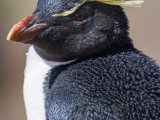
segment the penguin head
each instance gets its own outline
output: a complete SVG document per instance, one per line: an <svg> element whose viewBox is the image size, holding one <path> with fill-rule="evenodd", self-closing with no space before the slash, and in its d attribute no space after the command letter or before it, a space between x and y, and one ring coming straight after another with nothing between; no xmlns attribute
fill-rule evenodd
<svg viewBox="0 0 160 120"><path fill-rule="evenodd" d="M112 44L121 44L126 42L124 39L128 37L128 23L127 19L123 10L120 6L114 5L105 4L100 2L82 2L85 0L79 0L78 2L74 0L39 0L37 6L37 7L31 16L25 18L13 27L8 35L8 39L17 42L21 42L31 44L34 46L36 52L44 59L50 61L66 61L76 59L80 59L97 53L111 48Z"/></svg>

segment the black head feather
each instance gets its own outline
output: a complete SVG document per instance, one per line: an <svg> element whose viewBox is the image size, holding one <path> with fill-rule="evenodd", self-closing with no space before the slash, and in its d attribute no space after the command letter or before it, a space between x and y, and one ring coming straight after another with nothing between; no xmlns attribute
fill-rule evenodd
<svg viewBox="0 0 160 120"><path fill-rule="evenodd" d="M50 27L32 39L32 43L36 51L43 59L51 61L66 61L74 59L79 59L83 58L102 52L106 51L107 53L126 50L133 46L128 36L128 22L124 12L122 8L118 6L109 5L97 2L92 2L86 3L77 9L74 13L67 16L55 17L51 15L56 14L68 9L72 8L73 4L75 4L78 2L67 0L60 1L54 0L50 0L48 1L39 1L35 12L38 16L35 23L46 23L50 25ZM78 19L79 15L85 17L81 20ZM66 5L67 7L63 7Z"/></svg>
<svg viewBox="0 0 160 120"><path fill-rule="evenodd" d="M41 11L43 9L44 12L45 10L46 14L53 14L51 15L57 14L63 12L64 12L71 9L78 4L82 3L84 0L39 0L37 6L36 10L34 11L36 12Z"/></svg>

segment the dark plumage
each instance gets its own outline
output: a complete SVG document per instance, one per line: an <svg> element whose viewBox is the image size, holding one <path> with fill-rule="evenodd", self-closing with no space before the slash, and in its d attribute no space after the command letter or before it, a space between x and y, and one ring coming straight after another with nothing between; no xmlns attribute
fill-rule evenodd
<svg viewBox="0 0 160 120"><path fill-rule="evenodd" d="M77 3L77 1L63 0L57 2L57 0L39 0L38 5L34 13L34 20L25 28L29 28L35 24L40 26L40 33L33 37L24 42L32 44L37 54L47 61L66 62L66 61L75 60L75 61L69 64L56 67L50 70L46 78L44 85L46 116L48 120L160 120L160 68L155 61L145 55L134 47L128 33L128 21L122 8L118 6L109 5L98 2L88 2L79 7L75 12L67 16L51 16L54 14L60 13L71 8ZM23 35L26 38L26 32L22 30L20 34L15 37L22 38Z"/></svg>
<svg viewBox="0 0 160 120"><path fill-rule="evenodd" d="M35 22L35 23L44 22L50 24L51 26L43 32L31 40L37 53L44 59L51 61L66 61L74 59L78 59L90 56L91 55L98 53L105 50L112 52L113 52L117 49L120 49L116 47L123 47L123 49L130 47L132 45L128 36L128 28L127 19L121 7L117 6L107 5L100 3L94 2L90 2L92 3L87 3L82 6L74 13L68 16L62 17L52 17L52 12L47 14L46 18L44 12L44 8L43 10L38 12L39 15ZM83 14L87 17L82 21L78 21L76 17Z"/></svg>
<svg viewBox="0 0 160 120"><path fill-rule="evenodd" d="M111 55L105 54L95 57L73 63L65 66L61 66L51 70L47 77L45 85L46 101L46 114L49 120L159 120L160 118L160 69L154 61L140 52L133 50L126 52L120 52L117 54Z"/></svg>
<svg viewBox="0 0 160 120"><path fill-rule="evenodd" d="M50 14L51 12L53 16L53 14L57 14L63 12L64 12L71 9L75 6L85 0L38 0L37 8L36 8L35 12L38 12L42 10L42 8L45 14Z"/></svg>

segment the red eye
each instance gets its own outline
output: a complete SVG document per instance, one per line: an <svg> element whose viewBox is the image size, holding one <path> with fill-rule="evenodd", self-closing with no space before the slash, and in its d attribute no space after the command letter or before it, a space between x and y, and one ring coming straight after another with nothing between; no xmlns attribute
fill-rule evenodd
<svg viewBox="0 0 160 120"><path fill-rule="evenodd" d="M76 17L76 21L77 21L81 22L87 18L87 15L85 14L81 14L77 16Z"/></svg>

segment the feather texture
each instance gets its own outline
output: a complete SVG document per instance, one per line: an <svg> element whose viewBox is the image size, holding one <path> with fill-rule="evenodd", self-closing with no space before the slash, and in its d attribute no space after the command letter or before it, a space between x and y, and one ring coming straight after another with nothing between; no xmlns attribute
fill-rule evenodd
<svg viewBox="0 0 160 120"><path fill-rule="evenodd" d="M67 16L73 13L81 6L85 3L88 2L101 2L105 4L116 5L132 6L140 6L140 4L141 4L145 1L143 0L84 0L81 2L76 4L76 6L72 6L74 7L69 10L64 11L64 12L52 15L53 17L60 16Z"/></svg>

